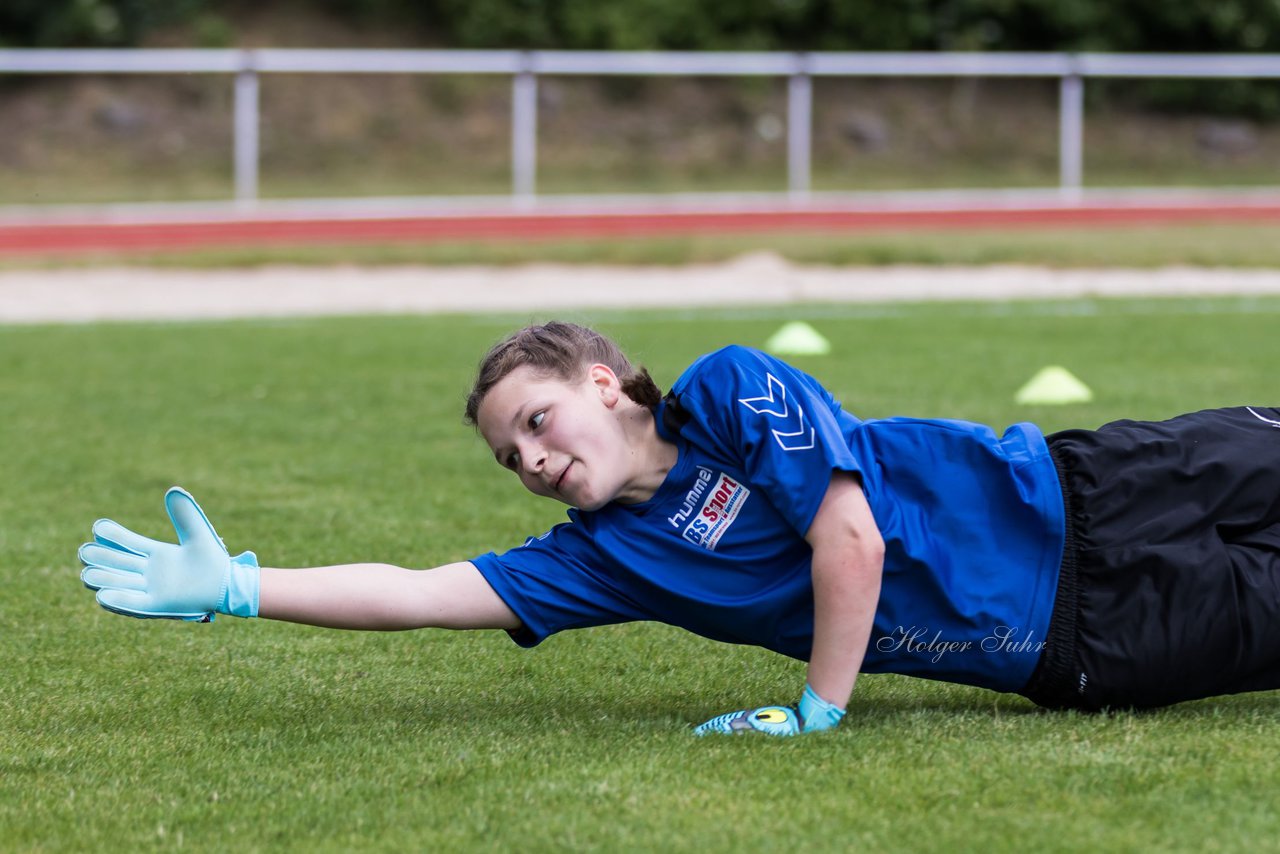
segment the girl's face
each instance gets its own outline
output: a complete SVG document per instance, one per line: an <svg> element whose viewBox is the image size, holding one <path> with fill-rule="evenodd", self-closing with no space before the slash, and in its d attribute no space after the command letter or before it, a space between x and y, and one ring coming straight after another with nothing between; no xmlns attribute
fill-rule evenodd
<svg viewBox="0 0 1280 854"><path fill-rule="evenodd" d="M612 500L628 500L629 485L638 466L637 456L630 447L620 418L623 398L617 377L606 365L592 365L580 382L541 377L527 365L512 371L490 390L478 410L478 428L500 464L516 473L525 487L536 495L550 497L577 508L595 510Z"/></svg>

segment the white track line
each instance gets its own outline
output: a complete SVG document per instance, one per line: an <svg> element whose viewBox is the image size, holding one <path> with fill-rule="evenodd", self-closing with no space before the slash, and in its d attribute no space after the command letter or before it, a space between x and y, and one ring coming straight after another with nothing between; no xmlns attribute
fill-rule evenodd
<svg viewBox="0 0 1280 854"><path fill-rule="evenodd" d="M369 314L408 314L454 312L541 312L580 309L727 307L784 307L820 303L855 304L952 300L1075 300L1092 297L1184 297L1280 294L1280 270L1167 268L1152 270L1065 270L1012 266L976 268L926 267L845 268L793 264L771 253L755 253L721 264L680 267L615 267L536 264L518 267L277 267L207 270L120 268L0 271L0 324L134 320L174 320Z"/></svg>

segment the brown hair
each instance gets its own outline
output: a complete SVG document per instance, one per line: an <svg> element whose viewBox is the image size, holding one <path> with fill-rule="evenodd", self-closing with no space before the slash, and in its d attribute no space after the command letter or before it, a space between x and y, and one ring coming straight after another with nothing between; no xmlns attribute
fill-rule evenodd
<svg viewBox="0 0 1280 854"><path fill-rule="evenodd" d="M491 348L481 361L477 377L466 402L465 419L469 425L476 425L480 406L490 390L515 369L528 365L540 375L570 381L579 379L590 365L599 363L608 366L620 379L622 391L639 405L653 407L659 403L662 393L645 368L636 369L614 341L593 330L573 323L553 321L542 325L531 325L514 333Z"/></svg>

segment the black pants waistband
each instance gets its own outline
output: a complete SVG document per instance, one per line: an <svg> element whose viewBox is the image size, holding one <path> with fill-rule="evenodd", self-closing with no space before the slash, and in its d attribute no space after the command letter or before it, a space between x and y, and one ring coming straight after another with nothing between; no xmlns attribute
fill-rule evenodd
<svg viewBox="0 0 1280 854"><path fill-rule="evenodd" d="M1052 708L1074 707L1075 681L1074 677L1080 590L1076 505L1070 483L1070 465L1051 435L1046 441L1058 475L1064 507L1065 538L1056 594L1043 653L1027 684L1019 693L1041 706Z"/></svg>

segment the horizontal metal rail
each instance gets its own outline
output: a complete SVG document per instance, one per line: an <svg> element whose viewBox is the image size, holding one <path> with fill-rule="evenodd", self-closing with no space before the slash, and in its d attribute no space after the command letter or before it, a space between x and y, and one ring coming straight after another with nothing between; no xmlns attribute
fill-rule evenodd
<svg viewBox="0 0 1280 854"><path fill-rule="evenodd" d="M786 76L802 72L815 76L923 76L1058 77L1074 74L1084 77L1240 78L1280 78L1280 54L1174 54L918 52L664 52L331 49L0 49L0 73L35 74L235 73L249 68L260 73L349 73L514 74L524 71L549 75L730 76Z"/></svg>
<svg viewBox="0 0 1280 854"><path fill-rule="evenodd" d="M258 198L259 127L259 76L265 74L462 74L503 75L512 77L512 196L525 201L535 197L536 187L537 76L743 76L788 78L787 139L788 188L793 197L804 199L810 191L813 77L989 77L1056 78L1060 81L1059 128L1059 186L1065 194L1077 193L1083 182L1083 81L1087 78L1280 79L1280 54L1205 54L804 52L646 52L330 49L267 49L0 49L0 74L225 74L235 76L234 136L235 194L238 200L251 203Z"/></svg>

